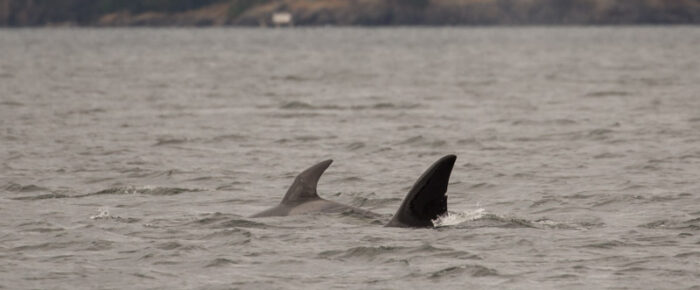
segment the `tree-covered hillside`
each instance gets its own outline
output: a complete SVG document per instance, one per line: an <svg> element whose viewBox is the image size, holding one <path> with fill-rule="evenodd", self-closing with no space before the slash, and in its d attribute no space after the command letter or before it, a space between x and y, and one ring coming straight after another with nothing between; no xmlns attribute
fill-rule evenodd
<svg viewBox="0 0 700 290"><path fill-rule="evenodd" d="M148 25L269 25L270 15L275 12L285 11L293 14L295 24L300 25L502 25L539 24L700 24L700 0L0 0L0 26L81 25L120 26Z"/></svg>

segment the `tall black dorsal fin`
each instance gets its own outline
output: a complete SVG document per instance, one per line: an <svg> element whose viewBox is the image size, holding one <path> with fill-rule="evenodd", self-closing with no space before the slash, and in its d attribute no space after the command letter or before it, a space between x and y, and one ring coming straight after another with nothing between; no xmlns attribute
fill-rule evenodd
<svg viewBox="0 0 700 290"><path fill-rule="evenodd" d="M447 198L446 193L450 175L456 160L456 155L447 155L438 160L425 171L418 179L405 198L402 204L392 219L386 226L401 227L428 227L433 226L432 220L443 214L447 211Z"/></svg>
<svg viewBox="0 0 700 290"><path fill-rule="evenodd" d="M320 198L317 193L317 185L320 178L324 171L329 167L332 162L330 159L321 162L307 169L298 175L291 186L290 186L281 203L284 204L292 204Z"/></svg>

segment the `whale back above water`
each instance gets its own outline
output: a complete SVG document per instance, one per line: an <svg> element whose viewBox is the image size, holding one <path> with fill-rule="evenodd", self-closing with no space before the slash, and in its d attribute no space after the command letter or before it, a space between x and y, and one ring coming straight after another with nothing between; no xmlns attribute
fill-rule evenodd
<svg viewBox="0 0 700 290"><path fill-rule="evenodd" d="M329 159L321 162L305 170L297 176L278 206L272 208L253 215L250 217L261 217L284 216L317 212L354 212L363 214L367 213L374 215L365 210L326 200L320 197L317 192L317 185L321 176L333 161Z"/></svg>
<svg viewBox="0 0 700 290"><path fill-rule="evenodd" d="M447 212L447 198L446 193L450 175L456 159L456 155L447 155L438 160L425 171L418 179L407 195L396 213L386 226L395 227L429 227L433 225L432 221ZM333 160L325 160L305 170L297 176L279 205L250 216L254 218L259 217L284 216L320 212L348 212L372 216L379 216L379 215L365 210L331 201L325 200L318 195L317 188L318 182L321 176L330 165Z"/></svg>

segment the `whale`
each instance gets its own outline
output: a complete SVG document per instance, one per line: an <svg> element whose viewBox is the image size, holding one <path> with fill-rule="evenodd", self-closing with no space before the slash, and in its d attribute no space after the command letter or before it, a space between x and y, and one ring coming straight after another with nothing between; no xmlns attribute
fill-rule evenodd
<svg viewBox="0 0 700 290"><path fill-rule="evenodd" d="M436 161L422 173L406 195L398 209L391 219L385 226L390 227L433 227L433 221L447 212L447 192L449 180L456 159L456 155L446 155ZM349 213L375 217L381 216L370 211L324 199L319 196L317 189L320 178L333 161L329 159L319 162L298 174L281 201L277 206L252 215L251 218L297 215L315 213Z"/></svg>

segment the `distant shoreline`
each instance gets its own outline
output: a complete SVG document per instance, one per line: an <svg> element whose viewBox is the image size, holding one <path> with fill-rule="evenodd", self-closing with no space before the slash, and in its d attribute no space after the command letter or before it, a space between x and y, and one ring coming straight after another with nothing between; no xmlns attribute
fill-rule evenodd
<svg viewBox="0 0 700 290"><path fill-rule="evenodd" d="M205 27L228 26L276 26L272 16L276 13L285 13L291 16L290 25L297 26L470 26L536 26L551 25L574 26L594 25L598 26L629 25L700 25L700 1L690 0L676 0L672 1L656 0L531 0L527 1L513 0L277 0L175 0L155 2L124 0L66 0L41 2L22 0L0 0L0 27L48 27L65 26L98 27Z"/></svg>
<svg viewBox="0 0 700 290"><path fill-rule="evenodd" d="M230 25L216 26L148 26L144 25L140 26L108 26L86 25L47 25L25 26L0 26L0 31L5 30L22 30L45 29L68 30L72 29L101 30L118 29L131 30L186 29L201 30L212 29L229 29L234 30L238 29L247 30L290 30L313 29L418 29L449 28L462 29L488 29L511 28L535 29L540 28L544 29L571 28L648 28L672 28L677 27L696 28L700 28L697 24L676 23L664 24L656 24L640 23L638 24L530 24L508 25L503 24L483 25L374 25L303 25L287 27L263 26Z"/></svg>

